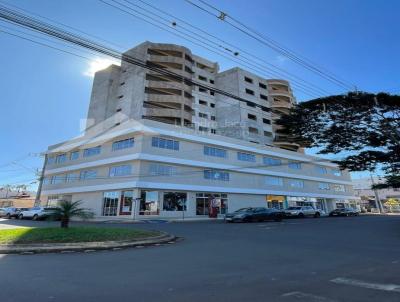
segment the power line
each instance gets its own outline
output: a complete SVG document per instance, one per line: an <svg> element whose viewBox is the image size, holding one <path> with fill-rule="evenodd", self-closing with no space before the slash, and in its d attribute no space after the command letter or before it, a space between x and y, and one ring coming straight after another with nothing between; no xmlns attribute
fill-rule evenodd
<svg viewBox="0 0 400 302"><path fill-rule="evenodd" d="M191 5L222 21L226 23L248 36L254 39L265 46L270 48L287 57L298 64L307 69L315 73L329 81L333 83L346 89L354 89L354 85L346 82L336 77L317 67L306 60L301 58L292 52L280 45L275 41L256 31L247 26L243 23L224 12L202 0L198 0L202 3L218 12L217 15L205 8L197 4L190 0L183 0ZM230 22L229 19L230 19L235 22ZM233 23L236 22L237 24Z"/></svg>

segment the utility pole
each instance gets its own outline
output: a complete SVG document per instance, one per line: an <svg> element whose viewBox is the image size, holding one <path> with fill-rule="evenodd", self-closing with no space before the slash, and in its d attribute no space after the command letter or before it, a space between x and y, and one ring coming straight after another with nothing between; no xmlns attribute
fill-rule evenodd
<svg viewBox="0 0 400 302"><path fill-rule="evenodd" d="M377 191L374 187L375 183L371 172L370 175L370 176L375 197L375 204L376 208L380 211L378 212L382 214L383 211L381 201L379 197L379 195Z"/></svg>
<svg viewBox="0 0 400 302"><path fill-rule="evenodd" d="M47 162L47 154L44 155L44 160L43 167L40 173L39 179L39 183L37 192L35 200L35 206L39 206L40 205L40 201L42 188L42 184L44 179L44 175L45 169Z"/></svg>

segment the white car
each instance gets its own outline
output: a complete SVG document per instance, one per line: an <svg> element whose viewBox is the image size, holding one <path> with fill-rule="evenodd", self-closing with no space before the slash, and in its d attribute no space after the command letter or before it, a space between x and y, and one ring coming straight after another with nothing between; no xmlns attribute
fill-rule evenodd
<svg viewBox="0 0 400 302"><path fill-rule="evenodd" d="M25 219L25 218L34 220L45 219L49 217L53 214L54 210L54 208L42 207L34 207L22 212L18 215L19 220L20 219Z"/></svg>
<svg viewBox="0 0 400 302"><path fill-rule="evenodd" d="M313 217L317 218L325 215L325 212L319 209L315 209L311 206L292 206L284 210L285 214L285 216L290 217L297 217L301 218L306 217Z"/></svg>

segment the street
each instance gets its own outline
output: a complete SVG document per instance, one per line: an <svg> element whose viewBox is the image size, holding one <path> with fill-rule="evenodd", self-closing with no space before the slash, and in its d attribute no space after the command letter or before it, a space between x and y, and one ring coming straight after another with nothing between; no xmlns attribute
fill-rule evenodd
<svg viewBox="0 0 400 302"><path fill-rule="evenodd" d="M352 301L400 301L400 216L362 216L356 217L289 219L279 223L273 222L241 224L227 224L221 221L202 222L135 224L101 224L106 227L124 227L162 230L184 238L174 244L160 246L88 253L21 255L0 255L0 302L47 301L186 301ZM12 224L45 226L52 223L11 220ZM8 220L2 220L0 224L8 224Z"/></svg>

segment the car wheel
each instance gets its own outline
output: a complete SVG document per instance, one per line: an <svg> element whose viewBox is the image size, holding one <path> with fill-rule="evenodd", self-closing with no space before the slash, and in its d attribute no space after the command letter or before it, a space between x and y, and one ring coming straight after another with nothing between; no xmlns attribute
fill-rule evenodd
<svg viewBox="0 0 400 302"><path fill-rule="evenodd" d="M32 220L36 221L37 219L38 221L38 216L36 213L32 218Z"/></svg>
<svg viewBox="0 0 400 302"><path fill-rule="evenodd" d="M306 216L302 213L299 213L298 216L299 218L303 218Z"/></svg>
<svg viewBox="0 0 400 302"><path fill-rule="evenodd" d="M314 218L319 218L320 217L320 213L318 212L316 212L314 216Z"/></svg>
<svg viewBox="0 0 400 302"><path fill-rule="evenodd" d="M10 219L11 217L10 213L7 213L6 216L7 219Z"/></svg>
<svg viewBox="0 0 400 302"><path fill-rule="evenodd" d="M23 214L19 214L18 217L18 219L22 220L23 218Z"/></svg>

